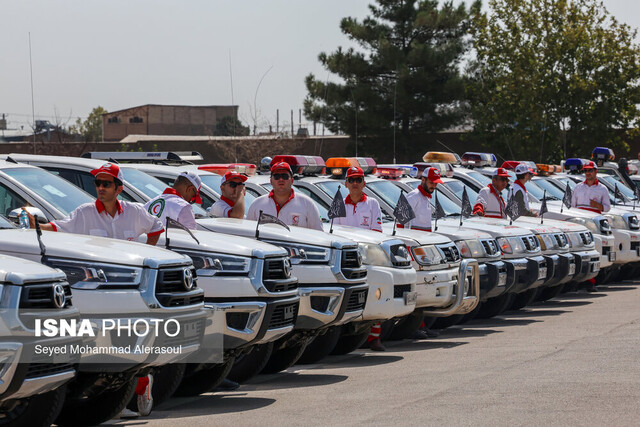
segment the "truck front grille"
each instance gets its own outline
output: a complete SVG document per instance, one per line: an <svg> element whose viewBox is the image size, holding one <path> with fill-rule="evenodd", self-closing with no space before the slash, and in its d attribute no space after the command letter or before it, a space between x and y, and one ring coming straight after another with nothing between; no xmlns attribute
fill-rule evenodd
<svg viewBox="0 0 640 427"><path fill-rule="evenodd" d="M560 248L568 247L569 243L566 234L562 233L557 233L559 234L554 234L554 237L556 241Z"/></svg>
<svg viewBox="0 0 640 427"><path fill-rule="evenodd" d="M53 375L74 370L74 365L71 363L30 363L27 371L25 379L30 379Z"/></svg>
<svg viewBox="0 0 640 427"><path fill-rule="evenodd" d="M193 322L183 322L180 326L180 333L174 337L166 336L162 341L162 345L166 347L172 347L196 345L201 342L204 331L205 319L201 319ZM167 332L173 335L177 332L175 325L171 324L167 324Z"/></svg>
<svg viewBox="0 0 640 427"><path fill-rule="evenodd" d="M530 235L531 236L525 236L521 237L521 239L526 250L531 252L532 251L536 251L538 248L538 244L537 240L534 236Z"/></svg>
<svg viewBox="0 0 640 427"><path fill-rule="evenodd" d="M366 267L362 267L362 261L357 249L342 249L341 266L341 271L345 278L351 280L361 279L365 278L367 274Z"/></svg>
<svg viewBox="0 0 640 427"><path fill-rule="evenodd" d="M488 240L481 240L481 242L487 255L490 256L494 256L499 253L498 252L498 246L496 241L491 239L486 239Z"/></svg>
<svg viewBox="0 0 640 427"><path fill-rule="evenodd" d="M407 268L411 267L411 261L409 253L405 245L399 245L395 245L391 246L390 250L392 255L392 263L394 267L401 268Z"/></svg>
<svg viewBox="0 0 640 427"><path fill-rule="evenodd" d="M411 292L411 284L407 284L405 285L394 285L394 298L403 298L405 292Z"/></svg>
<svg viewBox="0 0 640 427"><path fill-rule="evenodd" d="M455 244L447 244L443 245L436 245L442 251L445 256L447 262L452 263L460 261L461 257L459 252Z"/></svg>
<svg viewBox="0 0 640 427"><path fill-rule="evenodd" d="M50 282L26 285L22 287L21 291L20 304L20 309L49 309L53 308L54 309L70 307L72 306L72 295L70 285L65 281L61 281L59 282ZM62 286L65 295L63 307L58 305L61 301L60 297L56 302L55 293L56 285Z"/></svg>
<svg viewBox="0 0 640 427"><path fill-rule="evenodd" d="M269 292L282 292L296 289L298 288L298 284L296 280L291 280L291 266L289 258L278 258L274 259L267 259L264 261L263 274L263 283Z"/></svg>
<svg viewBox="0 0 640 427"><path fill-rule="evenodd" d="M162 269L158 270L155 293L156 298L161 305L165 307L172 307L194 305L204 302L204 293L197 286L196 269L192 266L187 267L183 267ZM191 287L189 287L189 274L193 281Z"/></svg>
<svg viewBox="0 0 640 427"><path fill-rule="evenodd" d="M357 290L352 292L347 303L346 312L351 312L356 311L363 310L365 306L368 293L368 289L364 289L362 290Z"/></svg>
<svg viewBox="0 0 640 427"><path fill-rule="evenodd" d="M297 317L299 306L299 302L293 302L295 303L283 304L276 306L272 314L269 324L268 329L275 329L289 326L293 326Z"/></svg>

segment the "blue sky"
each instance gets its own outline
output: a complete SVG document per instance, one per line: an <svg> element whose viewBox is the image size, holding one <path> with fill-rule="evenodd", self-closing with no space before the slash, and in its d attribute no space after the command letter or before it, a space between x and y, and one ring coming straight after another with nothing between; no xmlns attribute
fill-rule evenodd
<svg viewBox="0 0 640 427"><path fill-rule="evenodd" d="M200 0L114 0L108 1L80 0L0 0L3 21L0 31L2 58L0 62L0 114L5 112L12 127L31 122L31 102L28 33L31 32L35 109L36 117L71 124L77 116L86 117L93 107L100 105L110 111L144 104L227 105L232 103L231 75L233 79L233 103L240 106L240 118L248 125L257 115L259 127L275 126L276 109L280 109L280 123L288 122L293 108L295 123L306 92L303 79L311 72L322 78L328 76L317 60L318 53L352 45L339 31L340 18L347 16L362 18L367 15L369 1L355 0L250 0L238 1ZM604 0L606 7L620 20L634 27L640 26L640 3L628 0ZM253 113L255 99L257 114Z"/></svg>

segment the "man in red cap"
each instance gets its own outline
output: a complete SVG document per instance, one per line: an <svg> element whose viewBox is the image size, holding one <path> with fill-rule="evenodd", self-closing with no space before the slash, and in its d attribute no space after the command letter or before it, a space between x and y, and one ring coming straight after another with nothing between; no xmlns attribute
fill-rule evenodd
<svg viewBox="0 0 640 427"><path fill-rule="evenodd" d="M398 228L408 228L431 232L431 222L432 212L431 203L432 195L438 184L443 183L439 170L432 167L430 167L423 170L420 185L414 190L408 193L406 197L414 212L416 217L404 226L400 224L397 225Z"/></svg>
<svg viewBox="0 0 640 427"><path fill-rule="evenodd" d="M260 211L276 217L286 224L296 226L310 228L323 231L322 223L318 209L312 199L305 195L300 193L296 193L292 187L293 183L293 174L290 165L286 162L278 162L271 167L271 183L273 190L267 195L261 196L254 200L249 209L246 218L250 220L259 220Z"/></svg>
<svg viewBox="0 0 640 427"><path fill-rule="evenodd" d="M141 205L118 200L117 196L123 191L123 177L118 165L107 163L99 168L91 171L95 178L94 182L97 192L97 199L95 203L87 203L80 206L70 213L69 217L62 220L55 220L47 224L40 225L43 230L68 232L135 241L141 234L147 234L147 244L155 245L164 229L163 225L159 219L149 214ZM31 226L35 226L34 216L30 216Z"/></svg>
<svg viewBox="0 0 640 427"><path fill-rule="evenodd" d="M530 209L528 194L526 187L526 183L530 181L535 174L534 170L525 164L520 162L515 168L516 179L513 184L509 189L508 194L508 200L520 193L522 193L522 197L524 202L525 211L521 215L528 216L532 216L536 217L538 216L536 212Z"/></svg>
<svg viewBox="0 0 640 427"><path fill-rule="evenodd" d="M223 177L220 185L221 193L221 198L210 207L210 214L216 217L233 218L241 219L244 218L245 208L245 200L244 200L246 188L244 183L248 177L235 171L227 171Z"/></svg>
<svg viewBox="0 0 640 427"><path fill-rule="evenodd" d="M497 168L494 172L492 178L492 182L480 190L473 209L473 214L490 218L507 218L505 211L505 202L500 193L508 186L509 174L504 168Z"/></svg>
<svg viewBox="0 0 640 427"><path fill-rule="evenodd" d="M166 218L168 217L176 221L190 229L196 229L197 225L191 203L203 204L200 197L201 179L197 174L191 171L186 171L181 173L176 179L172 187L166 188L162 194L156 198L146 203L144 207L150 214L159 218L162 223L166 225Z"/></svg>
<svg viewBox="0 0 640 427"><path fill-rule="evenodd" d="M610 210L610 201L609 194L605 186L599 183L597 176L597 165L592 161L588 161L583 167L584 172L586 177L585 181L577 185L573 190L571 203L573 208L574 207L598 213L606 212Z"/></svg>
<svg viewBox="0 0 640 427"><path fill-rule="evenodd" d="M352 226L382 232L381 222L382 214L378 201L373 198L368 198L363 192L365 185L363 169L357 167L350 167L347 171L345 185L349 192L345 199L346 213L346 217L334 218L334 224ZM371 329L368 339L368 344L371 349L375 351L385 351L386 349L380 340L381 328L381 323L376 323Z"/></svg>

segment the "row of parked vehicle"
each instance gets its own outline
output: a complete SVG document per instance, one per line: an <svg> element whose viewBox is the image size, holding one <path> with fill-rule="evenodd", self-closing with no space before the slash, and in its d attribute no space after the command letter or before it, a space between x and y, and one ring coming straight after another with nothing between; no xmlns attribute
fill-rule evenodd
<svg viewBox="0 0 640 427"><path fill-rule="evenodd" d="M294 188L314 199L326 228L325 232L246 220L210 217L207 210L220 196L221 174L231 169L247 174L245 205L271 190L269 177L250 164L192 164L191 160L203 160L197 153L88 153L82 158L17 154L3 155L0 166L0 293L2 338L0 342L0 425L94 425L116 416L132 398L138 377L154 372L153 394L156 405L172 395L190 396L209 391L226 378L242 382L258 374L279 372L297 363L315 363L330 354L346 354L364 345L373 324L383 322L383 338L410 339L421 326L444 328L480 316L489 317L558 295L589 281L598 283L632 276L640 264L640 232L635 207L637 193L627 167L612 163L612 151L600 159L601 181L610 188L615 207L603 215L560 205L565 191L580 180L580 159L565 161L565 168L534 164L539 175L526 184L531 206L536 210L544 197L549 211L541 218L525 217L509 220L461 216L462 194L465 188L472 205L496 167L495 156L483 153L465 153L461 159L451 153L429 153L416 165L377 165L371 158L322 158L311 156L276 156L265 163L288 161L295 173ZM96 200L93 171L107 161L118 163L125 179L120 199L143 204L160 195L185 170L196 172L202 181L202 205L193 205L199 229L190 232L168 228L156 246L99 237L16 228L23 205L43 223L67 217L78 206ZM328 210L347 169L356 165L365 171L365 194L378 200L384 215L383 233L330 224ZM395 228L392 215L401 194L418 187L417 173L428 166L441 169L443 183L438 186L438 200L446 216L439 219L433 232ZM157 354L142 351L104 356L91 353L45 354L36 348L123 347L140 345L178 347L180 352ZM105 330L105 317L130 325L138 320L174 320L182 333L176 334L151 321L156 333L124 337ZM53 319L55 324L89 321L94 334L35 334L43 319ZM502 165L512 170L519 162Z"/></svg>

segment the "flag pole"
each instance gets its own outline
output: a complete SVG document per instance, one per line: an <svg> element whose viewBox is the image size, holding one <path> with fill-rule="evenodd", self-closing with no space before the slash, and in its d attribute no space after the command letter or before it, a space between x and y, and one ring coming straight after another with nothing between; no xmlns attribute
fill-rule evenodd
<svg viewBox="0 0 640 427"><path fill-rule="evenodd" d="M547 202L546 201L546 190L544 190L543 199L543 203ZM543 224L544 212L541 215L541 225Z"/></svg>
<svg viewBox="0 0 640 427"><path fill-rule="evenodd" d="M170 240L168 236L169 222L169 218L167 215L166 219L165 230L165 248L168 249L169 249L170 245Z"/></svg>
<svg viewBox="0 0 640 427"><path fill-rule="evenodd" d="M330 229L329 233L332 233L333 231L333 223L334 219L332 218L331 217L331 222Z"/></svg>
<svg viewBox="0 0 640 427"><path fill-rule="evenodd" d="M255 238L258 239L259 235L259 228L260 222L262 215L263 211L261 209L259 212L259 217L257 222L255 234Z"/></svg>
<svg viewBox="0 0 640 427"><path fill-rule="evenodd" d="M395 236L396 234L396 227L397 219L394 218L394 222L392 236Z"/></svg>

